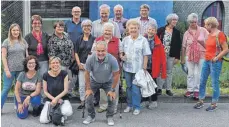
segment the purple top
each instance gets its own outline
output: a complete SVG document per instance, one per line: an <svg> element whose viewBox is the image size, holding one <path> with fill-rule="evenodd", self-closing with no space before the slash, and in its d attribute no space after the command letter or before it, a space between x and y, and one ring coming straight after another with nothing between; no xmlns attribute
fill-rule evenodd
<svg viewBox="0 0 229 127"><path fill-rule="evenodd" d="M123 34L125 29L124 28L123 24L129 20L125 18L121 18L121 20L117 20L114 16L114 18L111 18L109 19L117 23L118 24L121 35Z"/></svg>

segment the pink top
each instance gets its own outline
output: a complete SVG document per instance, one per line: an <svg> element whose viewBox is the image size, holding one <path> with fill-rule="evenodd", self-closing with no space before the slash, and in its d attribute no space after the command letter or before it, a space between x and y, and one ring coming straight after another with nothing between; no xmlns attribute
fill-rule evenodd
<svg viewBox="0 0 229 127"><path fill-rule="evenodd" d="M203 59L205 55L205 48L199 43L198 42L198 41L204 41L204 43L207 38L209 33L205 28L201 27L200 28L198 25L197 30L195 35L192 35L192 33L190 29L190 28L184 33L182 47L186 48L186 56L189 56L191 47L194 42L197 42L197 43L198 51L199 49L200 58Z"/></svg>

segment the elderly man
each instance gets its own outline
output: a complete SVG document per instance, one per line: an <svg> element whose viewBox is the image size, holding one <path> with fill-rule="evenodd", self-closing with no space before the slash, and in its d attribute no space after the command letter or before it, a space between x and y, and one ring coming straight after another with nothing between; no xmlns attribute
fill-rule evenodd
<svg viewBox="0 0 229 127"><path fill-rule="evenodd" d="M78 37L82 34L82 30L81 25L82 20L80 16L81 16L81 11L80 7L76 6L72 8L72 17L73 15L72 19L69 20L65 22L65 33L66 31L69 35L72 42L75 43Z"/></svg>
<svg viewBox="0 0 229 127"><path fill-rule="evenodd" d="M144 4L140 6L140 17L135 18L137 19L137 20L140 24L140 34L144 36L146 33L147 35L147 27L151 24L156 24L157 26L157 24L156 20L150 17L149 18L149 13L150 9L149 5L145 4Z"/></svg>
<svg viewBox="0 0 229 127"><path fill-rule="evenodd" d="M110 19L111 20L117 23L118 24L121 35L123 34L125 29L124 30L124 25L127 21L129 19L127 19L123 17L123 7L119 4L115 6L114 9L114 13L115 17Z"/></svg>
<svg viewBox="0 0 229 127"><path fill-rule="evenodd" d="M109 20L110 10L110 6L106 5L108 4L104 4L99 7L100 11L100 15L101 19L99 19L93 22L92 25L92 32L91 32L94 37L98 37L102 35L102 28L104 24L104 23L109 22L113 23L115 27L114 32L114 36L118 38L121 38L121 33L120 35L119 27L117 23L111 20Z"/></svg>
<svg viewBox="0 0 229 127"><path fill-rule="evenodd" d="M115 57L108 53L107 52L107 42L103 41L98 41L100 42L97 42L95 47L96 49L96 53L94 53L87 59L86 64L85 80L86 86L86 101L88 112L88 116L83 122L84 124L88 124L94 121L95 121L95 111L93 101L93 95L97 90L102 89L106 92L107 97L108 101L108 108L106 116L108 125L114 125L113 117L114 111L114 102L116 94L115 93L115 88L118 83L119 77L120 76L118 63Z"/></svg>

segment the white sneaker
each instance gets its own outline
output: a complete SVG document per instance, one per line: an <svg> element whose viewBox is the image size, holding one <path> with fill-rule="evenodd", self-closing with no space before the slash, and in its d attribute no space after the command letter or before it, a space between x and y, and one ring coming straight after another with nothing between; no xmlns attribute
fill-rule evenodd
<svg viewBox="0 0 229 127"><path fill-rule="evenodd" d="M114 125L114 121L112 117L108 117L107 120L107 122L109 126L113 126Z"/></svg>
<svg viewBox="0 0 229 127"><path fill-rule="evenodd" d="M136 109L135 109L133 113L133 115L137 115L140 114L140 110Z"/></svg>
<svg viewBox="0 0 229 127"><path fill-rule="evenodd" d="M124 109L124 113L126 113L130 112L132 108L128 106L127 106L125 110Z"/></svg>
<svg viewBox="0 0 229 127"><path fill-rule="evenodd" d="M157 101L153 101L153 102L149 104L148 108L151 109L153 109L157 107Z"/></svg>
<svg viewBox="0 0 229 127"><path fill-rule="evenodd" d="M95 121L95 118L91 118L91 116L89 116L82 122L85 124L90 124L90 123Z"/></svg>

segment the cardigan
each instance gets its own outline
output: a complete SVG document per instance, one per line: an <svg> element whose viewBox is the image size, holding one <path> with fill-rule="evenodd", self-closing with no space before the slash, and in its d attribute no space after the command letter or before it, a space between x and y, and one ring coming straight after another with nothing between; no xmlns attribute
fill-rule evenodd
<svg viewBox="0 0 229 127"><path fill-rule="evenodd" d="M170 47L171 45L169 56L171 57L175 57L175 59L180 59L181 47L182 44L180 35L180 31L175 28L173 28L172 39L171 38L171 43ZM162 27L161 27L157 30L157 34L163 44L164 33L165 35L165 30L166 26Z"/></svg>

